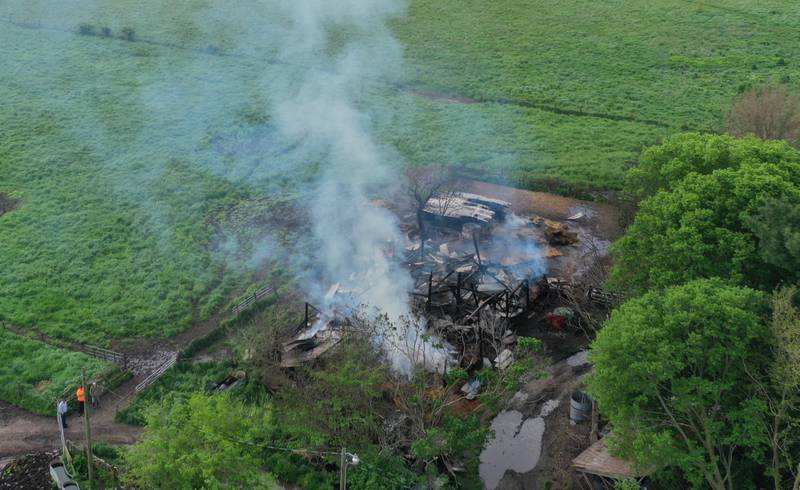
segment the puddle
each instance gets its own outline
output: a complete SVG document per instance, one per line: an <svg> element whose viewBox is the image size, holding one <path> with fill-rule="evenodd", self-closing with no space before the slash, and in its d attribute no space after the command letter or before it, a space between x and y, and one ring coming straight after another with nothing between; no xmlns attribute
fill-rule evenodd
<svg viewBox="0 0 800 490"><path fill-rule="evenodd" d="M491 426L496 436L489 442L480 455L480 465L479 470L481 479L487 489L491 490L495 489L507 471L512 470L518 473L527 473L535 468L541 456L542 442L545 429L545 417L560 405L558 400L549 400L543 404L538 417L524 420L521 412L514 410L501 412L492 422Z"/></svg>

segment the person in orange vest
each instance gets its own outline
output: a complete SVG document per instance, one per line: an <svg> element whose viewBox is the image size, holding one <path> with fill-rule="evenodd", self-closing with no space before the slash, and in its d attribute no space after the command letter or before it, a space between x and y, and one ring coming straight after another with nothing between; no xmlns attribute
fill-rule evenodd
<svg viewBox="0 0 800 490"><path fill-rule="evenodd" d="M85 390L83 386L82 385L77 388L76 395L76 396L78 403L78 413L82 415L84 411L85 395Z"/></svg>

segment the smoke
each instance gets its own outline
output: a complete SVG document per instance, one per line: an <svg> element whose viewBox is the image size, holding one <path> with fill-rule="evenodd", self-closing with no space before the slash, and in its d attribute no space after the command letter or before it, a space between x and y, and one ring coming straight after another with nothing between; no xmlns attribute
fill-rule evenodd
<svg viewBox="0 0 800 490"><path fill-rule="evenodd" d="M356 104L365 79L388 75L402 65L402 50L389 31L387 21L404 10L395 0L295 0L278 3L288 23L279 52L286 68L273 86L273 120L282 138L295 144L292 154L321 162L321 173L310 206L316 257L325 282L341 284L354 294L316 298L326 308L363 306L380 326L375 340L381 344L394 370L408 375L414 363L423 358L430 368L444 369L445 356L424 337L424 327L412 320L407 294L412 288L411 276L392 259L393 250L403 250L404 242L395 218L389 211L371 204L371 198L392 193L398 176L387 164L392 150L379 144L370 132L370 119ZM309 290L320 291L316 284Z"/></svg>
<svg viewBox="0 0 800 490"><path fill-rule="evenodd" d="M10 56L5 83L28 100L28 92L47 94L47 107L69 147L87 148L80 168L92 172L96 185L134 216L131 233L148 238L137 258L146 266L179 257L171 274L182 277L170 284L154 269L165 290L187 287L195 292L215 288L219 269L236 272L276 262L300 273L313 302L319 306L366 306L374 315L385 314L398 330L386 326L377 340L386 346L396 370L407 373L412 358L443 359L411 318L406 296L412 281L391 256L406 245L392 214L369 203L371 199L391 194L399 180L395 170L405 157L416 162L458 163L474 156L473 146L492 156L504 151L493 141L515 131L492 131L485 108L442 102L396 88L407 80L402 47L394 38L387 22L404 14L405 6L401 0L268 0L261 2L191 2L187 5L149 3L139 7L93 0L11 0L0 3L0 15L21 22L42 23L44 30L1 24L20 44L19 51L42 57L34 64L25 56ZM208 233L201 220L231 203L234 188L242 200L271 194L307 202L312 229L299 245L283 237L292 226L263 226L258 233L243 233L233 220L210 220L224 229ZM76 35L78 24L111 29L113 37ZM355 293L324 299L328 286L337 281ZM135 29L135 43L120 39L125 28ZM102 60L104 69L96 69L95 60ZM60 241L55 231L49 241Z"/></svg>

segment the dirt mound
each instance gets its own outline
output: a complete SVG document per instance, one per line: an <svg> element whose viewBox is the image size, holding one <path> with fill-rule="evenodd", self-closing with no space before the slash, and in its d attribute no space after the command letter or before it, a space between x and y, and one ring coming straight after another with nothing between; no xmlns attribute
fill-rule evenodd
<svg viewBox="0 0 800 490"><path fill-rule="evenodd" d="M18 200L13 199L6 194L0 192L0 216L6 213L11 211L16 208L18 204Z"/></svg>
<svg viewBox="0 0 800 490"><path fill-rule="evenodd" d="M58 452L42 452L23 456L10 463L4 468L0 474L0 489L4 489L27 490L25 489L37 490L51 488L52 482L49 471L49 465L57 456Z"/></svg>

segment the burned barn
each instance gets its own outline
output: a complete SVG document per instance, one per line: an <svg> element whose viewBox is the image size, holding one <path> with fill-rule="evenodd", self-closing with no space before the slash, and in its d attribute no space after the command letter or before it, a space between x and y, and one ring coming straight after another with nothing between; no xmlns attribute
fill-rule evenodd
<svg viewBox="0 0 800 490"><path fill-rule="evenodd" d="M569 308L556 305L542 312L541 297L546 293L563 297L570 282L546 276L547 268L567 253L572 253L579 234L566 224L537 216L523 217L511 213L509 202L470 193L456 192L432 198L424 208L428 225L425 242L421 244L415 220L409 217L403 228L409 235L404 255L394 246L386 247L392 261L406 272L411 284L406 301L408 310L416 323L456 351L458 362L465 368L491 365L501 369L513 363L513 348L516 341L515 326L527 323L535 316L559 331L573 316L565 313ZM337 283L331 286L324 298L319 298L320 310L307 304L305 317L292 339L284 343L281 367L290 368L310 362L332 349L341 341L349 321L346 307L335 313L329 305L356 304L360 295L371 287L368 278L354 278L345 287Z"/></svg>

